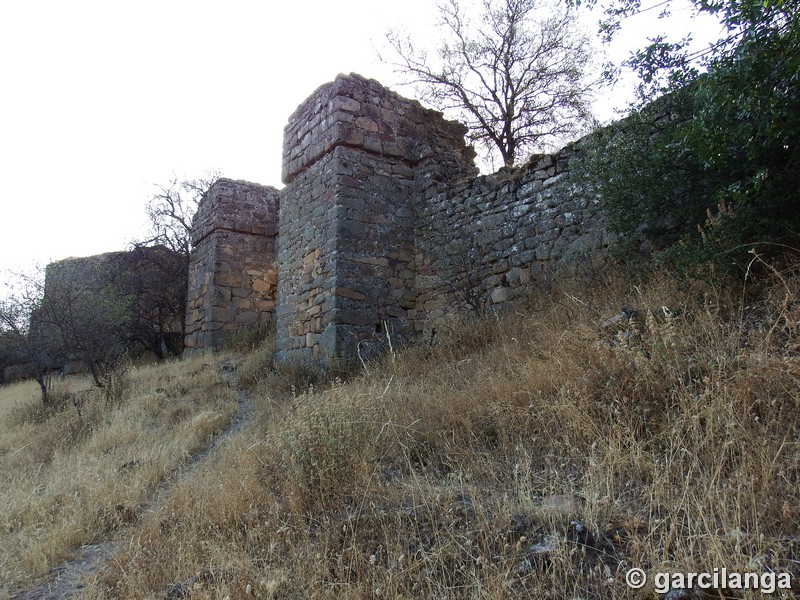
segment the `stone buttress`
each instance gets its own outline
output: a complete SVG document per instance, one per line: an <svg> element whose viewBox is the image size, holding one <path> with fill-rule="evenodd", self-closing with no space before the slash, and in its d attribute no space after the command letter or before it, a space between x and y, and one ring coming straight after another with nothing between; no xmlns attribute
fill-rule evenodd
<svg viewBox="0 0 800 600"><path fill-rule="evenodd" d="M187 350L206 348L218 349L232 332L270 320L275 309L278 278L275 262L275 245L278 221L278 191L272 187L227 179L218 179L203 197L193 222L191 255L187 301L185 346Z"/></svg>
<svg viewBox="0 0 800 600"><path fill-rule="evenodd" d="M475 151L464 143L465 127L398 95L376 82L351 73L320 87L294 112L285 128L282 177L286 187L281 189L221 179L203 199L195 222L187 308L186 348L218 348L231 332L275 318L277 360L313 360L322 365L339 358L349 361L372 357L415 337L432 335L436 322L454 312L508 309L556 273L577 266L592 271L603 267L608 247L615 242L592 184L581 175L584 158L593 150L596 136L591 134L551 154L534 156L524 165L479 177L473 162Z"/></svg>
<svg viewBox="0 0 800 600"><path fill-rule="evenodd" d="M278 358L318 359L324 363L337 356L347 360L378 354L389 340L396 345L420 331L423 315L417 314L415 232L421 201L452 183L473 178L478 173L473 164L474 151L464 143L465 127L458 123L444 120L440 113L423 108L419 103L400 97L374 81L350 74L321 87L293 113L285 129L283 168L284 188L281 192L279 220L278 263L277 348Z"/></svg>

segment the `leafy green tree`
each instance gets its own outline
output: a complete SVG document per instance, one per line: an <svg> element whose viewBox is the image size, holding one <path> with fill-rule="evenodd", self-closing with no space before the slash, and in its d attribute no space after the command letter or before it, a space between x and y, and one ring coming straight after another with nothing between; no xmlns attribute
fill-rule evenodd
<svg viewBox="0 0 800 600"><path fill-rule="evenodd" d="M624 234L658 241L661 245L675 241L691 227L690 223L701 223L713 191L698 161L683 145L675 143L682 125L691 118L693 102L688 88L677 91L633 112L621 121L596 131L588 160L583 165L585 178L588 184L599 182L599 193L609 213L612 228Z"/></svg>
<svg viewBox="0 0 800 600"><path fill-rule="evenodd" d="M642 77L642 99L666 93L660 102L639 109L617 126L602 133L589 169L600 176L600 191L617 229L628 234L636 232L652 239L667 229L684 238L681 247L670 254L698 262L711 259L729 265L734 252L744 256L753 245L762 244L763 249L797 238L800 227L800 161L800 20L797 1L775 0L693 0L696 10L718 16L727 34L701 54L689 54L685 41L671 42L656 37L648 47L634 52L627 62ZM607 10L603 30L612 36L627 16L642 8L639 0L621 0Z"/></svg>

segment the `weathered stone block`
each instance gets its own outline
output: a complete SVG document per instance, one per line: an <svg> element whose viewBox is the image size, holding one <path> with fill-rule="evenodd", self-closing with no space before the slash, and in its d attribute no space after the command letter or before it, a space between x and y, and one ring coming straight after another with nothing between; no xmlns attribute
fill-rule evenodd
<svg viewBox="0 0 800 600"><path fill-rule="evenodd" d="M262 279L256 279L252 285L252 289L256 292L268 292L273 287L270 283Z"/></svg>
<svg viewBox="0 0 800 600"><path fill-rule="evenodd" d="M255 300L254 303L255 308L258 312L262 314L267 313L265 314L273 313L276 307L276 302L273 300Z"/></svg>
<svg viewBox="0 0 800 600"><path fill-rule="evenodd" d="M491 293L490 297L493 304L499 304L508 301L510 296L510 292L509 288L505 287L496 287Z"/></svg>
<svg viewBox="0 0 800 600"><path fill-rule="evenodd" d="M254 311L246 311L244 312L240 312L235 316L234 321L236 323L242 323L250 325L254 325L259 319L259 313Z"/></svg>

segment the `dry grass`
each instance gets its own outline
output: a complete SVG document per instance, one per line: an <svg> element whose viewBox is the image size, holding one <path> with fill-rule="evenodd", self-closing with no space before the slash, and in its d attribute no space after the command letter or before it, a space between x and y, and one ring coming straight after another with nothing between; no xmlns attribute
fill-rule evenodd
<svg viewBox="0 0 800 600"><path fill-rule="evenodd" d="M4 428L22 420L40 418L44 416L44 411L41 411L40 389L34 381L27 380L12 384L0 385L0 427ZM71 376L64 379L54 377L50 382L50 393L53 398L53 402L63 404L68 397L88 391L93 386L87 377Z"/></svg>
<svg viewBox="0 0 800 600"><path fill-rule="evenodd" d="M787 273L757 291L700 285L680 291L660 278L633 286L620 281L599 281L551 290L517 314L440 328L438 347L403 352L362 376L285 394L292 386L247 375L260 393L260 422L217 451L197 475L174 489L163 507L146 515L106 572L86 589L87 598L157 598L184 593L194 598L653 598L653 586L634 593L620 578L631 565L654 571L701 571L725 566L731 571L798 572L800 521L800 351L797 334L800 318L799 277ZM604 321L629 305L637 308L638 316L609 327ZM27 491L50 484L30 467L24 478ZM146 447L118 458L114 464L146 452Z"/></svg>
<svg viewBox="0 0 800 600"><path fill-rule="evenodd" d="M198 357L129 371L123 395L112 404L78 377L57 384L53 397L62 398L58 408L46 411L39 408L37 387L26 383L3 388L3 403L18 405L18 409L5 417L0 435L0 570L3 574L0 595L25 588L80 545L103 537L136 517L140 504L147 500L161 481L191 454L207 444L211 435L228 423L237 410L236 398L218 379L209 356Z"/></svg>
<svg viewBox="0 0 800 600"><path fill-rule="evenodd" d="M39 387L34 381L24 381L19 383L4 385L0 386L0 427L6 428L11 420L19 413L24 411L26 412L33 409L40 404L39 395Z"/></svg>

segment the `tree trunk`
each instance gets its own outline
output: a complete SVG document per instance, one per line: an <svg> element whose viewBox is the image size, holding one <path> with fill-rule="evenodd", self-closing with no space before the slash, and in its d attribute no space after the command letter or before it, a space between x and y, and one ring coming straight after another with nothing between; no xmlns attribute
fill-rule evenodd
<svg viewBox="0 0 800 600"><path fill-rule="evenodd" d="M47 407L49 403L48 390L47 382L44 373L37 373L35 379L40 388L41 394L41 398L43 406Z"/></svg>

